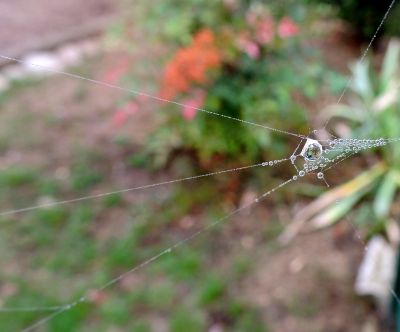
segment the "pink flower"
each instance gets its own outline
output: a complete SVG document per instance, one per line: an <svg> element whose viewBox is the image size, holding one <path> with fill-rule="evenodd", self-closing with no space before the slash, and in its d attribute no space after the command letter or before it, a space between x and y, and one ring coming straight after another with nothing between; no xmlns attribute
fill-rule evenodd
<svg viewBox="0 0 400 332"><path fill-rule="evenodd" d="M121 78L122 77L129 71L129 67L131 63L131 59L127 56L123 56L115 62L112 67L107 69L103 74L101 80L109 84L117 84Z"/></svg>
<svg viewBox="0 0 400 332"><path fill-rule="evenodd" d="M136 102L134 101L130 101L124 106L118 109L114 114L112 118L112 121L114 125L119 126L123 125L127 120L129 116L134 114L138 112L139 108Z"/></svg>
<svg viewBox="0 0 400 332"><path fill-rule="evenodd" d="M280 37L284 38L296 36L299 32L299 28L293 21L290 17L284 17L280 22L278 28L278 33Z"/></svg>
<svg viewBox="0 0 400 332"><path fill-rule="evenodd" d="M134 101L129 101L122 109L123 111L129 115L132 115L138 112L139 110L139 108L136 102Z"/></svg>
<svg viewBox="0 0 400 332"><path fill-rule="evenodd" d="M266 44L270 43L273 39L275 34L274 27L274 23L272 18L270 17L264 17L258 24L256 33L256 37L258 41L262 44Z"/></svg>
<svg viewBox="0 0 400 332"><path fill-rule="evenodd" d="M117 110L114 114L112 118L112 121L114 125L119 126L123 125L126 121L128 117L128 114L122 110Z"/></svg>
<svg viewBox="0 0 400 332"><path fill-rule="evenodd" d="M140 103L144 103L148 101L150 99L149 95L143 94L141 94L136 97L136 98Z"/></svg>
<svg viewBox="0 0 400 332"><path fill-rule="evenodd" d="M247 53L249 57L255 59L259 58L260 54L260 50L259 45L248 37L247 33L243 32L239 37L238 43L238 47L246 53Z"/></svg>
<svg viewBox="0 0 400 332"><path fill-rule="evenodd" d="M258 45L254 41L248 40L243 43L243 48L244 50L248 55L250 57L253 59L255 59L259 58L260 54L260 49Z"/></svg>
<svg viewBox="0 0 400 332"><path fill-rule="evenodd" d="M199 90L195 92L194 96L189 98L182 102L184 103L182 114L185 120L189 121L193 120L197 113L199 107L200 109L204 103L205 95L204 91Z"/></svg>

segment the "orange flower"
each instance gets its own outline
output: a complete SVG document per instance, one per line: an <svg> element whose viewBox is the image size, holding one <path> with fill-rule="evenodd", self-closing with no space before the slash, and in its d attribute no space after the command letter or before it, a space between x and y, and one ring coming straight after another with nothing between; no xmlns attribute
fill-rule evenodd
<svg viewBox="0 0 400 332"><path fill-rule="evenodd" d="M207 83L207 74L209 70L218 68L222 60L221 54L215 44L215 38L213 32L207 29L205 29L198 32L193 38L192 43L188 46L177 51L177 52L171 60L166 66L164 71L161 89L161 94L162 98L171 99L175 97L180 93L187 92L193 84L203 84Z"/></svg>
<svg viewBox="0 0 400 332"><path fill-rule="evenodd" d="M194 38L194 44L201 45L212 45L214 42L214 36L211 30L206 29L199 31Z"/></svg>

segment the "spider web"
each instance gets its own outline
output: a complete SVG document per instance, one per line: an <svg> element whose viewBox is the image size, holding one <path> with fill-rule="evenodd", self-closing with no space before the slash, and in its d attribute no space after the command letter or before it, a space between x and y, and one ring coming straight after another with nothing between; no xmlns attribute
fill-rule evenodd
<svg viewBox="0 0 400 332"><path fill-rule="evenodd" d="M295 151L289 156L285 158L267 161L257 164L242 167L223 170L205 174L182 178L135 187L117 190L94 195L85 196L17 209L4 211L0 211L0 216L9 215L28 212L34 210L99 198L114 194L147 189L164 185L175 184L179 182L196 180L204 177L208 177L225 173L236 172L255 167L274 167L284 162L291 162L296 171L292 177L265 192L250 202L239 207L208 225L195 232L189 236L162 250L157 254L112 279L94 290L101 291L112 286L129 275L151 264L162 257L171 253L198 237L217 225L227 221L233 216L243 210L250 208L276 191L305 176L317 173L317 178L324 181L327 186L329 186L324 176L325 172L359 152L388 144L400 142L400 138L358 139L341 139L334 137L328 140L318 141L322 148L322 153L320 157L314 160L301 159L304 155L297 153L304 143L310 139L309 135L303 135L240 119L173 101L158 97L141 91L129 89L116 85L63 71L54 70L41 65L27 62L23 60L0 54L0 58L40 68L49 72L62 75L136 95L144 96L161 102L165 102L194 109L211 116L219 117L224 120L237 121L247 125L257 127L278 133L295 137L299 139L299 143ZM89 300L88 295L84 295L76 300L64 305L55 306L7 307L0 308L0 312L41 312L50 311L51 313L23 330L24 331L31 331L78 305ZM383 18L369 44L361 57L360 62L363 62L371 46L394 4L394 0L390 4ZM351 77L339 97L338 103L341 101L351 83ZM390 290L394 298L400 303L399 297L392 288ZM347 217L345 219L358 235L357 229ZM358 234L359 239L365 250L369 249ZM314 131L314 133L327 128L329 119L320 130ZM301 166L297 165L300 160Z"/></svg>

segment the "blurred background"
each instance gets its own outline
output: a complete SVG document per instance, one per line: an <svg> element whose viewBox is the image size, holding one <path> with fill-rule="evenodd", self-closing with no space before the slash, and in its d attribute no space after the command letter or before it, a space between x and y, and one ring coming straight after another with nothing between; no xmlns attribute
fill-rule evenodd
<svg viewBox="0 0 400 332"><path fill-rule="evenodd" d="M196 111L195 107L305 136L328 121L328 130L340 138L374 139L400 137L400 82L399 61L400 5L394 5L363 61L359 61L392 1L257 0L92 0L88 1L0 0L0 55L22 59L22 63L2 58L0 64L0 308L28 308L64 305L84 296L89 299L39 326L36 331L178 332L269 331L400 331L398 302L393 296L397 291L397 252L399 233L400 144L396 143L362 152L333 167L324 175L330 188L311 174L283 188L248 210L244 210L181 247L116 282L112 287L98 290L103 284L196 232L293 176L295 171L290 161L135 191L116 193L59 205L52 203L290 157L299 142L298 138ZM49 311L0 311L0 331L20 331L48 315ZM63 71L187 105L180 106L53 72ZM39 204L48 207L12 212ZM316 139L330 138L325 131L319 131ZM346 86L346 95L337 102Z"/></svg>

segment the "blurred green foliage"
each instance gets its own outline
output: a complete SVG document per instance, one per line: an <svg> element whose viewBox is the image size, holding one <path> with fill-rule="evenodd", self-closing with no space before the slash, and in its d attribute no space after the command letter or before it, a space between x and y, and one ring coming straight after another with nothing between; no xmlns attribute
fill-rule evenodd
<svg viewBox="0 0 400 332"><path fill-rule="evenodd" d="M308 24L307 20L316 17L316 12L303 1L287 0L283 1L277 0L272 0L267 2L258 0L211 1L203 0L171 0L161 1L155 0L152 6L145 6L141 11L135 6L135 11L138 18L145 14L147 15L142 27L150 33L150 37L163 41L182 45L190 42L194 33L203 27L207 27L213 30L218 30L225 24L244 28L246 24L244 15L251 9L259 10L264 8L275 17L291 16L296 22L306 21L305 24ZM120 36L121 31L115 33Z"/></svg>
<svg viewBox="0 0 400 332"><path fill-rule="evenodd" d="M375 152L379 155L381 161L372 168L362 172L354 179L332 190L343 197L336 197L340 202L328 207L324 213L331 219L330 223L338 220L356 205L363 197L368 196L373 201L371 213L364 209L359 210L366 212L361 215L365 217L368 213L368 219L358 216L355 220L373 220L375 225L369 225L370 233L380 232L384 230L385 222L390 217L395 198L400 186L400 146L397 141L390 144L390 138L400 138L400 128L399 124L400 118L400 44L396 41L392 40L388 47L379 71L372 69L369 61L358 62L351 67L352 74L349 88L352 93L348 104L338 104L328 107L325 111L327 116L333 116L332 121L344 122L351 130L351 138L374 139L385 138L389 139L388 143Z"/></svg>
<svg viewBox="0 0 400 332"><path fill-rule="evenodd" d="M243 120L303 134L308 134L308 113L304 105L317 96L323 86L328 85L334 93L344 86L336 74L330 71L319 61L315 51L303 40L311 34L310 25L313 21L315 11L301 2L289 1L272 1L267 5L262 2L242 0L233 2L197 0L185 1L163 1L159 6L151 6L146 13L149 37L166 42L179 52L192 43L194 35L205 29L212 31L218 48L222 54L222 63L219 69L212 72L205 84L194 83L187 92L179 94L176 99L184 104L193 102L192 92L198 88L205 92L204 100L196 106L213 112ZM183 108L180 113L176 105L165 105L166 111L162 113L163 121L145 145L145 155L141 157L136 156L132 162L136 164L146 160L154 167L164 166L175 151L185 151L196 155L201 168L213 168L213 160L234 160L244 164L267 158L277 158L288 152L288 137L277 135L265 129L198 112L193 120L186 115ZM262 33L271 34L271 38L262 42L256 36ZM169 59L169 63L175 59L173 53ZM173 81L166 81L166 85L173 85ZM262 27L252 21L259 20ZM285 27L290 30L285 35ZM244 45L240 45L245 38Z"/></svg>

